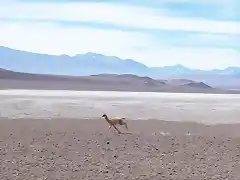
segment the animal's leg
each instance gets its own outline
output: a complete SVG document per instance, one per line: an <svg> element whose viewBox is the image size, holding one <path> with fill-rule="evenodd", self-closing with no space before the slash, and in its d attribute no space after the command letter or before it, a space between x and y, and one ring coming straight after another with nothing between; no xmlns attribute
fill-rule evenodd
<svg viewBox="0 0 240 180"><path fill-rule="evenodd" d="M126 121L125 123L124 121L124 125L127 130L128 128Z"/></svg>
<svg viewBox="0 0 240 180"><path fill-rule="evenodd" d="M113 124L111 125L117 130L119 134L122 134L121 130L120 132L119 129Z"/></svg>

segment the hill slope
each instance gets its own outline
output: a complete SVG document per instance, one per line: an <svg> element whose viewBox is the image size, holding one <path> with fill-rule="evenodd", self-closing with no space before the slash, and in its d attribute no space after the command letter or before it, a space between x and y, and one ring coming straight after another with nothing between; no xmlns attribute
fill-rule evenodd
<svg viewBox="0 0 240 180"><path fill-rule="evenodd" d="M203 83L195 82L191 81L188 83L183 84L185 85L170 84L165 80L157 80L147 77L141 77L136 75L126 74L121 75L111 74L104 74L85 76L69 76L49 75L45 75L26 73L16 72L3 69L0 69L0 89L35 89L74 90L81 90L104 91L132 91L139 92L137 91L149 92L192 92L215 93L225 93L225 91L218 90L211 87Z"/></svg>

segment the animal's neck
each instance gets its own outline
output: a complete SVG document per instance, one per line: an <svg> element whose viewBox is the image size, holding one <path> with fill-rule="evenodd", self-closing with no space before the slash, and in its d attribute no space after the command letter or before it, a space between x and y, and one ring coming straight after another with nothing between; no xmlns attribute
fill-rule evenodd
<svg viewBox="0 0 240 180"><path fill-rule="evenodd" d="M110 118L109 120L108 116L105 116L105 120L109 122L110 122Z"/></svg>

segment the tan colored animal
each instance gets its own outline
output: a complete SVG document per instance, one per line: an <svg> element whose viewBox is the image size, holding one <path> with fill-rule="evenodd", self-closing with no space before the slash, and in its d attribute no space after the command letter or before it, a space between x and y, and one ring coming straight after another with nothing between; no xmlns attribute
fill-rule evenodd
<svg viewBox="0 0 240 180"><path fill-rule="evenodd" d="M119 133L121 133L116 127L115 125L124 125L127 130L128 128L127 123L123 120L126 120L126 118L121 117L123 118L110 118L105 114L103 114L102 117L105 118L106 121L110 124L109 129L113 126Z"/></svg>

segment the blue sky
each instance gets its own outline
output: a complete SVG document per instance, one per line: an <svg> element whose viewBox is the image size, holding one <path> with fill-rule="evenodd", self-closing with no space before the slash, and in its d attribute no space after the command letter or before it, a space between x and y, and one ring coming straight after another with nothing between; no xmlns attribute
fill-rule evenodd
<svg viewBox="0 0 240 180"><path fill-rule="evenodd" d="M224 68L230 66L240 66L240 4L239 0L125 0L85 1L73 0L69 1L65 0L9 0L4 2L0 2L0 45L16 49L49 54L63 54L74 55L89 52L93 52L116 56L123 58L130 58L138 61L150 66L161 66L177 64L181 64L191 68L209 69L220 68Z"/></svg>

